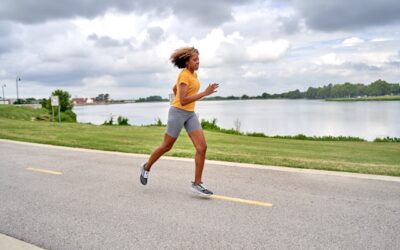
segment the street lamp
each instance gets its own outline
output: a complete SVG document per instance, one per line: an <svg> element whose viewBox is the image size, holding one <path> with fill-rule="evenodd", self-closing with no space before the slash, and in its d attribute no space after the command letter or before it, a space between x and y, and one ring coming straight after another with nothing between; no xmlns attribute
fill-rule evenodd
<svg viewBox="0 0 400 250"><path fill-rule="evenodd" d="M18 81L21 81L21 78L17 76L16 79L16 83L17 97L17 103L19 100L18 85Z"/></svg>
<svg viewBox="0 0 400 250"><path fill-rule="evenodd" d="M6 87L6 84L2 84L2 88L3 98L3 102L5 105L5 100L4 91L4 87Z"/></svg>

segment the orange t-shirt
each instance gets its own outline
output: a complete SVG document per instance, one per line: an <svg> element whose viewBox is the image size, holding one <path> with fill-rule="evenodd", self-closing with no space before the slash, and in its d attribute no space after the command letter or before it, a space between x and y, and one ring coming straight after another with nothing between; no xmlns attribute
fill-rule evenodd
<svg viewBox="0 0 400 250"><path fill-rule="evenodd" d="M186 69L183 69L179 75L175 86L177 90L175 99L174 100L171 105L177 108L188 111L193 112L195 107L195 102L190 103L186 105L182 106L180 102L180 94L179 85L182 84L186 84L188 87L187 96L192 96L198 93L199 87L200 89L200 83L195 72L193 73Z"/></svg>

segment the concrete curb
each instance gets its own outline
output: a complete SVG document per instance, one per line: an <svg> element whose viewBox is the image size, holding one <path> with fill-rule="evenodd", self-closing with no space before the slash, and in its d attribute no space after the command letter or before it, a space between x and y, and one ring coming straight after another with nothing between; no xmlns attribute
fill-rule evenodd
<svg viewBox="0 0 400 250"><path fill-rule="evenodd" d="M366 174L362 174L346 172L330 171L323 170L305 169L276 166L260 165L255 164L239 163L210 160L206 160L206 163L214 165L247 168L266 170L277 171L289 172L293 173L312 174L324 175L353 178L374 180L396 182L400 182L400 177ZM91 149L76 148L72 147L60 146L51 145L17 141L10 140L4 139L0 139L0 142L5 142L18 144L32 146L37 146L47 148L53 148L83 152L98 153L105 154L126 156L135 157L139 157L144 159L148 159L149 155L142 154L128 153L106 151ZM169 160L185 162L193 162L195 159L164 156L161 158L164 160Z"/></svg>
<svg viewBox="0 0 400 250"><path fill-rule="evenodd" d="M0 249L15 250L43 250L43 249L28 243L22 241L11 237L0 233Z"/></svg>

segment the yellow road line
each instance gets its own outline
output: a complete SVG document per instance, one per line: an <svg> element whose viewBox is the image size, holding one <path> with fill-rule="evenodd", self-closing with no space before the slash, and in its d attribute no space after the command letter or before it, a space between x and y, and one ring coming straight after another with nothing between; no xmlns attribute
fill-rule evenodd
<svg viewBox="0 0 400 250"><path fill-rule="evenodd" d="M55 171L43 169L35 168L27 168L27 170L38 172L50 174L57 175L62 175L62 172Z"/></svg>
<svg viewBox="0 0 400 250"><path fill-rule="evenodd" d="M273 204L265 202L250 200L243 199L230 197L219 195L211 195L211 198L218 199L235 202L247 204L254 205L262 206L267 207L272 207L273 205Z"/></svg>

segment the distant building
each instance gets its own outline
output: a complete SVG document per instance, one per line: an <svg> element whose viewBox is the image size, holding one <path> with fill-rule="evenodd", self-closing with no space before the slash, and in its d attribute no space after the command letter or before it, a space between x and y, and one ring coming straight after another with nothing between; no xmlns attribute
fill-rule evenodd
<svg viewBox="0 0 400 250"><path fill-rule="evenodd" d="M10 104L9 100L5 99L3 100L4 99L0 99L0 104L6 104L6 105Z"/></svg>
<svg viewBox="0 0 400 250"><path fill-rule="evenodd" d="M90 98L86 99L86 104L94 104L94 99L93 98Z"/></svg>
<svg viewBox="0 0 400 250"><path fill-rule="evenodd" d="M86 98L73 98L72 101L74 105L82 105L86 104Z"/></svg>
<svg viewBox="0 0 400 250"><path fill-rule="evenodd" d="M94 98L80 98L76 97L78 98L72 98L72 101L74 105L82 105L91 104L95 104L96 102Z"/></svg>

